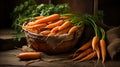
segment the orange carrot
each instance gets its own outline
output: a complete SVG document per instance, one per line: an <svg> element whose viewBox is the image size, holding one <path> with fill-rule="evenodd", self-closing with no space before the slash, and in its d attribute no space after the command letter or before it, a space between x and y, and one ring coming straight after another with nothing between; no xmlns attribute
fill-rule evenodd
<svg viewBox="0 0 120 67"><path fill-rule="evenodd" d="M51 33L54 33L58 31L59 26L56 27L51 30Z"/></svg>
<svg viewBox="0 0 120 67"><path fill-rule="evenodd" d="M95 50L95 46L99 43L99 37L98 36L94 36L92 40L92 46L93 50Z"/></svg>
<svg viewBox="0 0 120 67"><path fill-rule="evenodd" d="M58 26L62 25L64 21L63 20L59 20L59 21L53 23L46 26L46 28L50 28L50 29L55 27Z"/></svg>
<svg viewBox="0 0 120 67"><path fill-rule="evenodd" d="M96 51L92 52L78 61L78 62L82 62L86 60L89 60L95 57L96 57L96 52L94 52Z"/></svg>
<svg viewBox="0 0 120 67"><path fill-rule="evenodd" d="M39 16L35 17L36 21L37 20L44 18L46 16Z"/></svg>
<svg viewBox="0 0 120 67"><path fill-rule="evenodd" d="M35 28L36 29L37 28L44 27L48 24L44 23L41 23L43 24L38 24L30 26L29 25L23 26L21 27L25 29L30 29Z"/></svg>
<svg viewBox="0 0 120 67"><path fill-rule="evenodd" d="M75 54L80 51L83 51L91 47L92 43L91 39L90 41L89 41L84 44L79 48L76 50L74 54Z"/></svg>
<svg viewBox="0 0 120 67"><path fill-rule="evenodd" d="M92 40L90 40L84 44L83 43L83 47L82 45L78 50L83 51L87 49L92 46Z"/></svg>
<svg viewBox="0 0 120 67"><path fill-rule="evenodd" d="M99 62L100 56L100 55L99 42L100 40L98 36L94 36L92 40L92 46L93 50L95 50L97 54L98 60Z"/></svg>
<svg viewBox="0 0 120 67"><path fill-rule="evenodd" d="M50 30L45 30L39 33L43 35L48 35L50 32Z"/></svg>
<svg viewBox="0 0 120 67"><path fill-rule="evenodd" d="M73 26L69 31L68 33L69 35L74 33L78 28L77 26Z"/></svg>
<svg viewBox="0 0 120 67"><path fill-rule="evenodd" d="M59 30L62 30L70 26L71 23L69 22L71 21L67 21L63 23L59 28Z"/></svg>
<svg viewBox="0 0 120 67"><path fill-rule="evenodd" d="M28 25L33 25L42 23L52 21L60 19L60 15L58 14L52 14L52 15L45 17L35 21L35 22L28 23Z"/></svg>
<svg viewBox="0 0 120 67"><path fill-rule="evenodd" d="M79 60L84 57L86 56L93 51L92 48L90 48L86 50L73 59L73 61L78 60Z"/></svg>
<svg viewBox="0 0 120 67"><path fill-rule="evenodd" d="M49 24L53 23L53 21L49 21L49 22L46 23Z"/></svg>
<svg viewBox="0 0 120 67"><path fill-rule="evenodd" d="M54 27L48 35L49 36L54 36L58 31L59 26L55 27Z"/></svg>
<svg viewBox="0 0 120 67"><path fill-rule="evenodd" d="M102 63L104 63L106 56L106 43L104 39L101 39L100 41L100 45L102 57Z"/></svg>
<svg viewBox="0 0 120 67"><path fill-rule="evenodd" d="M25 60L36 59L40 58L41 55L40 52L25 52L23 53L19 53L18 56L20 59Z"/></svg>
<svg viewBox="0 0 120 67"><path fill-rule="evenodd" d="M59 31L58 32L56 35L60 35L63 34L68 33L68 32L71 27L68 27L64 29Z"/></svg>
<svg viewBox="0 0 120 67"><path fill-rule="evenodd" d="M100 58L100 51L99 44L96 44L95 48L96 54L97 52L98 62Z"/></svg>

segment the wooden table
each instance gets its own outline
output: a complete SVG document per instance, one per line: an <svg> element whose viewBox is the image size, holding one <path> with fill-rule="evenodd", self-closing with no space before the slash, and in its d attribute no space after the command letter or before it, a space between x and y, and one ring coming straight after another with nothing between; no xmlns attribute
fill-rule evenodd
<svg viewBox="0 0 120 67"><path fill-rule="evenodd" d="M44 54L41 54L45 56L42 56L42 61L41 59L31 60L25 61L21 61L17 56L19 52L20 54L21 50L19 49L15 49L11 50L5 51L0 52L0 67L89 67L87 66L92 67L94 67L96 63L96 60L92 60L78 63L72 62L69 61L72 59L65 58L68 56L64 55L47 55L43 53ZM105 63L105 67L120 67L120 61L108 61L108 59ZM101 65L101 60L97 65L96 67L103 67L102 63Z"/></svg>

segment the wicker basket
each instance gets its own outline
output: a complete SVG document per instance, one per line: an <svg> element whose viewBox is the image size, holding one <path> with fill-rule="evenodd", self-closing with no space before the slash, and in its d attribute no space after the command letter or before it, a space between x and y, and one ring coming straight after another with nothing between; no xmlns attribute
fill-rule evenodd
<svg viewBox="0 0 120 67"><path fill-rule="evenodd" d="M34 50L42 52L49 54L55 54L64 53L69 51L73 49L82 33L84 29L84 27L80 27L82 28L78 28L80 29L77 31L72 35L64 34L57 36L51 36L47 37L49 36L44 36L39 34L33 33L24 29L23 28L26 37L27 43L27 44L33 48ZM22 24L25 26L27 23Z"/></svg>

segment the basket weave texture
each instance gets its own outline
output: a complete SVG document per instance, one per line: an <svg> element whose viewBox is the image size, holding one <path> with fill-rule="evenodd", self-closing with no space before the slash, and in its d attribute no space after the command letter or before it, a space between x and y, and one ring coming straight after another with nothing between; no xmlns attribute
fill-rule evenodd
<svg viewBox="0 0 120 67"><path fill-rule="evenodd" d="M36 51L43 52L49 54L58 54L67 52L72 50L75 46L78 41L78 40L82 34L82 33L84 29L84 27L80 27L75 33L71 35L65 34L64 34L57 36L45 36L34 33L31 32L24 29L23 28L26 37L27 43L32 48Z"/></svg>

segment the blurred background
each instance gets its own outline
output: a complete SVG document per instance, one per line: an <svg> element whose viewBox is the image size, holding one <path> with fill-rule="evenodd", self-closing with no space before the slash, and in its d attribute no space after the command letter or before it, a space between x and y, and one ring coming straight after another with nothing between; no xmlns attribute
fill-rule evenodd
<svg viewBox="0 0 120 67"><path fill-rule="evenodd" d="M120 20L119 17L120 17L119 13L120 15L119 11L120 12L119 8L119 4L118 0L99 0L98 5L98 10L103 10L104 14L104 23L111 26L111 25L114 26L118 26L120 25L120 21L119 23ZM25 1L27 0L0 0L0 29L8 28L12 28L11 27L12 24L11 13L15 7L16 6ZM93 10L93 1L95 0L37 0L35 1L39 4L41 3L45 3L47 4L51 1L51 3L55 4L62 3L70 3L71 9L71 11L81 13L88 13L92 14Z"/></svg>

